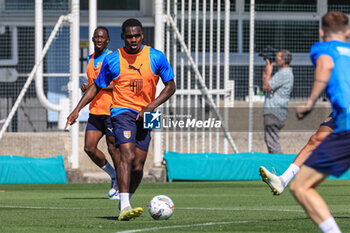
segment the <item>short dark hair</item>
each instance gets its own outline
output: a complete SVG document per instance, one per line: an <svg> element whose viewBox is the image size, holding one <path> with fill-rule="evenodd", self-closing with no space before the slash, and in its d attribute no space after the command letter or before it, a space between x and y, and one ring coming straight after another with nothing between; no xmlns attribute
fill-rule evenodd
<svg viewBox="0 0 350 233"><path fill-rule="evenodd" d="M290 65L290 64L292 60L292 53L291 55L290 51L286 50L282 50L280 51L282 54L282 56L281 56L284 61L286 65Z"/></svg>
<svg viewBox="0 0 350 233"><path fill-rule="evenodd" d="M107 34L107 38L110 39L109 32L107 28L103 26L99 26L94 30L94 34L97 30L105 30Z"/></svg>
<svg viewBox="0 0 350 233"><path fill-rule="evenodd" d="M139 26L141 29L141 31L143 27L142 26L141 22L138 20L134 18L131 18L127 19L127 20L123 22L122 27L122 33L125 33L126 27L132 27Z"/></svg>
<svg viewBox="0 0 350 233"><path fill-rule="evenodd" d="M348 27L348 18L344 13L337 11L331 11L327 13L322 17L322 30L323 28L325 34L334 33L336 34L340 32L341 33L345 33Z"/></svg>

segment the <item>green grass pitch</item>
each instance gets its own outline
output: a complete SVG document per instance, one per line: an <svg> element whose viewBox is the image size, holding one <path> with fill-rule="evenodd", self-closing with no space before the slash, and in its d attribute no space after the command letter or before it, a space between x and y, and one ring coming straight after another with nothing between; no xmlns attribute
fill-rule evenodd
<svg viewBox="0 0 350 233"><path fill-rule="evenodd" d="M288 190L280 196L273 196L268 187L260 181L237 181L233 182L184 182L162 183L142 183L136 193L131 200L133 207L139 206L145 208L142 217L126 222L117 222L118 201L109 200L107 196L109 184L58 184L0 185L0 232L22 233L55 232L93 233L104 232L114 233L119 232L164 232L168 233L177 232L295 232L319 232L318 228L311 221L290 194ZM326 180L318 189L328 204L338 224L343 232L350 232L350 180ZM147 206L152 197L159 194L167 195L175 202L175 211L173 216L168 220L155 221L148 215Z"/></svg>

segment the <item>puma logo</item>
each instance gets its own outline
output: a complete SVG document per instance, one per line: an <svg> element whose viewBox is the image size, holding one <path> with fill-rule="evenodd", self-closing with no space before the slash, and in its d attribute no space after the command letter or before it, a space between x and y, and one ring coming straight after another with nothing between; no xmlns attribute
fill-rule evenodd
<svg viewBox="0 0 350 233"><path fill-rule="evenodd" d="M140 75L141 77L142 75L140 71L141 67L143 64L141 64L139 68L134 67L133 65L129 65L129 68L128 69L136 70Z"/></svg>

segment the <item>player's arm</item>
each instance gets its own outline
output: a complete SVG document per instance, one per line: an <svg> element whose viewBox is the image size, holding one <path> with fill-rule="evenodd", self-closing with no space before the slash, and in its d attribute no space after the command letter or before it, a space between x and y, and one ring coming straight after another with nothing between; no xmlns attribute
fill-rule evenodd
<svg viewBox="0 0 350 233"><path fill-rule="evenodd" d="M106 88L102 88L102 90L109 91L113 91L113 84L108 85Z"/></svg>
<svg viewBox="0 0 350 233"><path fill-rule="evenodd" d="M316 64L315 77L313 87L309 98L306 105L297 106L296 110L297 116L300 119L304 118L313 108L315 102L327 85L333 69L334 65L333 61L331 57L326 55L322 55L317 59Z"/></svg>
<svg viewBox="0 0 350 233"><path fill-rule="evenodd" d="M65 129L70 125L74 124L79 116L79 114L80 110L84 107L89 103L90 103L93 98L97 95L101 88L99 88L95 83L89 87L84 94L75 108L72 112L67 118L67 122L65 128Z"/></svg>
<svg viewBox="0 0 350 233"><path fill-rule="evenodd" d="M265 70L263 76L263 90L266 91L271 91L273 90L269 83L269 80L271 80L271 76L273 69L273 63L270 62L269 59L266 59L266 63Z"/></svg>
<svg viewBox="0 0 350 233"><path fill-rule="evenodd" d="M83 92L84 92L92 85L94 84L92 83L88 84L90 83L84 83L83 85L82 83L81 90Z"/></svg>
<svg viewBox="0 0 350 233"><path fill-rule="evenodd" d="M143 112L148 112L152 111L166 101L174 94L176 90L176 86L174 80L175 79L172 79L164 83L165 87L164 88L159 95L159 96L146 107L140 111L136 118L137 121L140 117L143 117Z"/></svg>

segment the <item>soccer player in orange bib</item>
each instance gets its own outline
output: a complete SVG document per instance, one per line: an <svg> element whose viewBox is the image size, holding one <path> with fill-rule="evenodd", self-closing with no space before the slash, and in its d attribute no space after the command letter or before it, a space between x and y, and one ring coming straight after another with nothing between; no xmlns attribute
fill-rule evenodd
<svg viewBox="0 0 350 233"><path fill-rule="evenodd" d="M110 112L110 108L112 101L112 97L113 85L111 84L104 88L103 88L95 98L91 102L89 108L90 112L85 134L85 144L84 149L94 163L106 172L111 178L111 188L108 194L111 200L119 199L116 175L116 171L107 161L103 152L97 148L98 143L103 136L106 135L106 139L108 151L112 158L113 159L114 167L116 167L120 159L119 151L115 147L115 142L112 123L111 124ZM108 29L101 26L95 29L92 40L94 44L94 53L89 56L87 60L88 63L87 68L88 83L84 83L80 89L84 92L92 85L100 72L103 60L106 56L112 52L107 47L110 40Z"/></svg>
<svg viewBox="0 0 350 233"><path fill-rule="evenodd" d="M120 213L118 219L120 221L128 220L140 216L144 210L140 207L132 208L130 204L130 198L135 192L143 177L143 168L146 158L151 137L150 136L151 130L143 128L142 120L144 112L150 112L170 98L174 93L176 89L174 78L174 73L168 61L162 52L148 46L142 44L143 35L142 28L142 24L136 19L128 19L123 23L121 36L125 43L125 46L107 56L103 62L100 73L96 80L94 85L90 86L76 107L67 119L67 126L74 123L78 117L79 111L97 95L101 88L106 88L112 81L113 87L113 94L111 110L112 121L116 145L119 149L120 153L120 162L117 169L117 176L120 198ZM155 97L157 84L160 76L165 86L157 98Z"/></svg>

